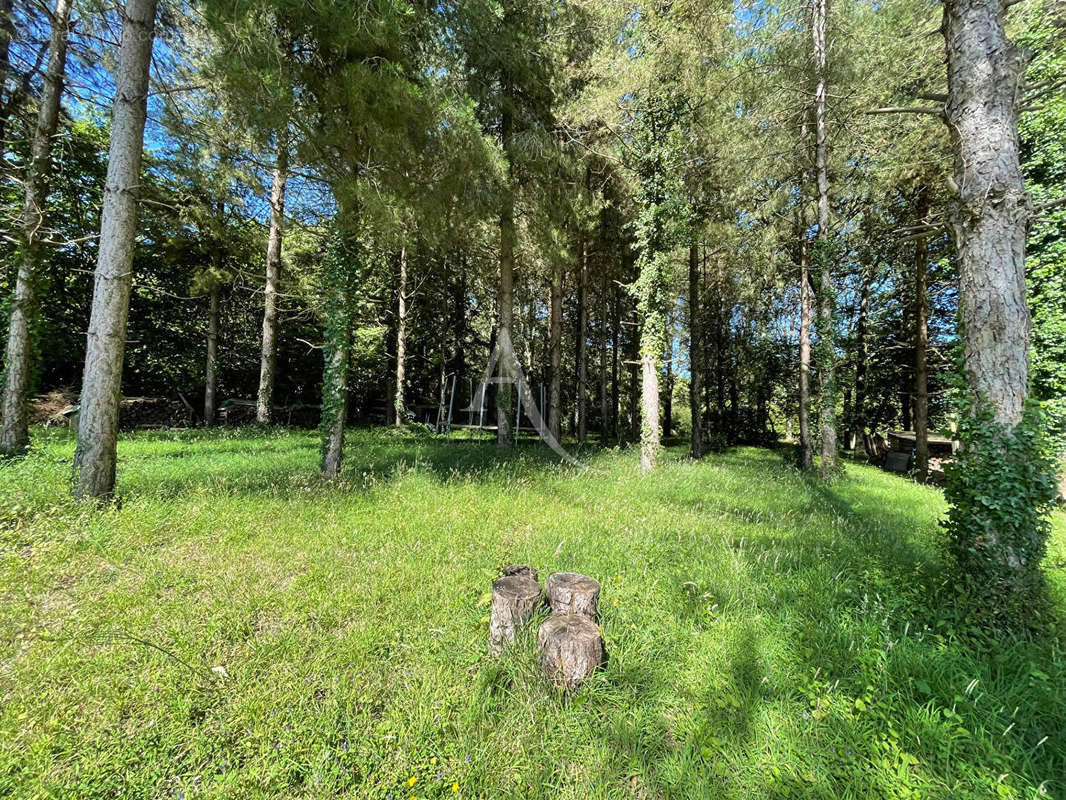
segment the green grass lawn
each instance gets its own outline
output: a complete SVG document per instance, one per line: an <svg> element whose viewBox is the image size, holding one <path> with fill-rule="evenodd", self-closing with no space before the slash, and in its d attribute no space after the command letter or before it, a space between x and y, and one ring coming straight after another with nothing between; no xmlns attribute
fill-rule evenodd
<svg viewBox="0 0 1066 800"><path fill-rule="evenodd" d="M307 432L192 432L131 434L120 443L120 507L98 512L66 500L72 442L65 432L40 432L31 456L0 469L0 796L84 798L760 798L1066 798L1066 651L1063 636L976 643L953 608L937 554L942 493L866 467L849 466L847 477L828 487L797 475L778 453L744 448L692 462L673 449L653 477L639 476L634 451L589 451L587 472L555 465L533 445L502 461L491 445L382 431L352 433L342 482L326 483L317 476L318 440ZM541 681L529 637L498 661L486 655L489 586L502 564L589 573L602 582L601 622L610 660L574 697L562 699ZM1055 615L1066 620L1066 519L1059 513L1048 563Z"/></svg>

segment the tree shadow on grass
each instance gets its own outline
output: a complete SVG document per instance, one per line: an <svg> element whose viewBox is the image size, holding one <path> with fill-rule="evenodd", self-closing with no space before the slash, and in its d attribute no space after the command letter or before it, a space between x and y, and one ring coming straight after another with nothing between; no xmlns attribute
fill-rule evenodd
<svg viewBox="0 0 1066 800"><path fill-rule="evenodd" d="M382 431L351 430L340 478L326 479L319 474L319 443L312 437L295 434L289 437L266 434L260 439L250 432L246 439L254 445L245 451L234 447L233 439L178 441L179 450L159 453L132 453L119 446L119 494L127 499L143 495L172 499L199 487L224 489L228 494L273 495L294 484L330 486L340 491L357 492L395 480L412 468L441 480L471 480L489 482L510 471L535 476L559 470L559 458L544 447L524 442L509 450L499 450L493 441L451 440L435 436L401 433L383 440ZM180 470L158 466L180 461Z"/></svg>
<svg viewBox="0 0 1066 800"><path fill-rule="evenodd" d="M810 524L804 528L771 519L755 503L728 511L746 526L755 514L766 531L749 539L742 563L757 603L752 623L732 618L741 630L718 644L727 650L726 665L707 679L709 690L679 715L654 713L665 682L679 674L675 665L656 665L637 687L658 687L632 700L644 728L609 728L612 756L600 778L623 782L637 797L982 797L1010 787L1023 797L1039 787L1053 796L1064 788L1066 703L1060 688L1066 680L1065 648L1057 639L971 639L944 609L952 601L937 554L924 543L932 532L918 528L929 523L902 507L875 508L860 495L869 489L855 483L830 485L800 478L810 496ZM771 668L761 653L772 639ZM709 624L702 636L722 636ZM768 557L789 552L785 561ZM704 668L695 659L689 669ZM679 605L679 622L687 615Z"/></svg>

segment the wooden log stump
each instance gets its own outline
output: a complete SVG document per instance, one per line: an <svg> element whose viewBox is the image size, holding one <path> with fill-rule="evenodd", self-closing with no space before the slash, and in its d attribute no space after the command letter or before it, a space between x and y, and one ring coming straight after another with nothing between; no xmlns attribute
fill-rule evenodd
<svg viewBox="0 0 1066 800"><path fill-rule="evenodd" d="M502 568L502 576L526 575L530 577L535 581L539 581L539 575L536 569L527 565L509 565Z"/></svg>
<svg viewBox="0 0 1066 800"><path fill-rule="evenodd" d="M559 687L566 690L574 689L590 676L604 661L604 648L599 626L586 616L553 614L541 626L538 633L538 646L541 664L549 680Z"/></svg>
<svg viewBox="0 0 1066 800"><path fill-rule="evenodd" d="M560 572L549 575L546 586L547 597L553 613L565 615L579 615L593 619L597 616L600 587L598 582L588 576L571 572Z"/></svg>
<svg viewBox="0 0 1066 800"><path fill-rule="evenodd" d="M524 572L505 576L493 582L490 621L490 635L489 648L490 652L497 655L514 640L518 632L541 603L542 593L540 585L529 573Z"/></svg>

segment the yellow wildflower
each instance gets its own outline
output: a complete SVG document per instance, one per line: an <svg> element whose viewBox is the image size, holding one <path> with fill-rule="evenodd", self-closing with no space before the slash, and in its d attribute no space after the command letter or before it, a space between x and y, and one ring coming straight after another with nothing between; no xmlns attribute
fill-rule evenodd
<svg viewBox="0 0 1066 800"><path fill-rule="evenodd" d="M416 776L412 776L408 779L408 783L409 787L413 787L417 782L418 781L418 777Z"/></svg>
<svg viewBox="0 0 1066 800"><path fill-rule="evenodd" d="M453 793L458 793L459 791L459 785L456 781L452 786L451 789Z"/></svg>

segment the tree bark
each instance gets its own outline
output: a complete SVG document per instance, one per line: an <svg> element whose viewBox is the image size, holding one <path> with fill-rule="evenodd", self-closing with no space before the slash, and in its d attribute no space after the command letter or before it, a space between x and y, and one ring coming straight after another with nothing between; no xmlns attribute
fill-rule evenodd
<svg viewBox="0 0 1066 800"><path fill-rule="evenodd" d="M836 424L836 393L834 375L834 308L835 288L832 281L831 262L823 248L828 241L829 215L826 105L827 99L826 65L828 52L826 48L828 0L813 0L813 19L812 30L817 81L815 96L815 123L816 131L815 164L818 198L818 214L817 241L824 246L818 253L821 264L818 306L818 329L820 358L819 367L819 416L821 447L821 475L826 478L835 472L837 463Z"/></svg>
<svg viewBox="0 0 1066 800"><path fill-rule="evenodd" d="M594 620L598 612L598 604L601 588L599 583L590 577L579 573L569 572L554 572L549 575L545 587L545 594L552 613L563 615L580 615Z"/></svg>
<svg viewBox="0 0 1066 800"><path fill-rule="evenodd" d="M513 284L514 254L516 241L515 212L515 191L512 161L513 118L510 106L513 95L506 74L500 79L504 87L504 99L501 117L501 140L507 163L500 215L500 251L499 258L500 274L497 345L501 350L498 366L499 378L513 379L515 371L511 333L513 317ZM497 445L504 448L511 447L512 392L509 383L500 383L496 396L497 418Z"/></svg>
<svg viewBox="0 0 1066 800"><path fill-rule="evenodd" d="M929 450L928 437L928 326L927 322L928 310L927 284L928 276L928 244L924 235L916 238L915 263L915 387L914 410L915 450L915 471L918 482L925 483L928 478ZM924 187L919 194L917 206L919 225L924 224L928 211L928 197Z"/></svg>
<svg viewBox="0 0 1066 800"><path fill-rule="evenodd" d="M535 569L528 572L511 572L493 582L489 629L489 650L491 654L498 655L510 644L542 603L543 593L537 580Z"/></svg>
<svg viewBox="0 0 1066 800"><path fill-rule="evenodd" d="M620 320L620 294L616 283L613 291L611 330L611 356L612 360L611 373L611 412L610 433L612 440L617 441L619 437L619 401L620 397L619 374L619 363L620 359L619 346Z"/></svg>
<svg viewBox="0 0 1066 800"><path fill-rule="evenodd" d="M405 245L401 250L399 256L399 282L397 293L396 366L394 388L395 395L393 399L394 423L396 427L402 427L406 418L405 401L404 397L405 375L408 273L407 268L407 253Z"/></svg>
<svg viewBox="0 0 1066 800"><path fill-rule="evenodd" d="M32 353L31 330L37 314L37 287L40 253L39 236L45 223L45 207L52 140L55 136L64 81L71 0L57 0L52 19L49 57L24 187L24 205L21 223L22 253L10 315L5 365L6 378L3 399L0 452L11 454L25 449L29 443L28 420L28 395L32 370ZM6 48L8 32L2 31L0 37Z"/></svg>
<svg viewBox="0 0 1066 800"><path fill-rule="evenodd" d="M699 323L699 255L697 245L691 244L689 250L688 278L689 290L688 302L690 353L689 357L690 367L691 452L693 458L701 458L703 454L702 443L702 416L701 412L702 374L701 343Z"/></svg>
<svg viewBox="0 0 1066 800"><path fill-rule="evenodd" d="M341 313L345 320L336 334L326 367L326 378L323 389L331 395L322 403L323 413L330 415L322 421L328 433L323 451L321 470L326 477L335 477L340 474L343 458L343 451L348 403L348 384L350 357L350 346L351 330L346 311ZM346 308L348 299L345 295L341 302Z"/></svg>
<svg viewBox="0 0 1066 800"><path fill-rule="evenodd" d="M856 365L853 413L855 427L863 442L864 449L869 450L868 435L868 427L866 417L866 383L868 366L867 343L867 332L869 321L869 303L873 271L872 265L864 270L860 290L859 310L856 328Z"/></svg>
<svg viewBox="0 0 1066 800"><path fill-rule="evenodd" d="M587 437L587 328L588 324L587 301L587 245L584 235L581 236L579 256L578 315L576 338L576 389L577 439L579 444L585 444Z"/></svg>
<svg viewBox="0 0 1066 800"><path fill-rule="evenodd" d="M635 327L631 331L631 335L629 371L629 435L632 442L639 441L641 413L640 409L639 370L640 363L639 341Z"/></svg>
<svg viewBox="0 0 1066 800"><path fill-rule="evenodd" d="M1026 299L1025 249L1028 224L1034 211L1020 169L1018 118L1029 55L1008 40L1003 26L1007 4L1001 0L945 0L942 30L946 41L948 90L945 113L954 149L953 201L948 212L958 257L959 323L969 400L977 411L988 411L1009 437L1022 421L1028 392L1031 320ZM995 576L998 585L989 587L989 604L1004 606L1016 600L1028 605L1029 592L1040 584L1039 563L1032 546L1040 537L1035 531L1000 530L964 508L968 500L975 508L996 503L981 495L994 492L996 501L1012 502L1016 490L1031 498L1037 487L1002 484L992 487L953 487L963 505L962 518L974 520L972 530L955 530L956 550L976 576ZM977 453L991 469L1002 453ZM1018 593L1013 597L1004 597L1003 585ZM1008 455L1007 469L1012 480L1019 474L1011 469Z"/></svg>
<svg viewBox="0 0 1066 800"><path fill-rule="evenodd" d="M13 17L13 0L0 0L0 87L5 87L11 73L10 52L11 44L14 39L15 33ZM6 136L8 119L15 109L10 97L5 97L0 110L0 152L6 152L7 148Z"/></svg>
<svg viewBox="0 0 1066 800"><path fill-rule="evenodd" d="M550 290L550 314L549 347L551 373L548 406L548 428L551 435L558 441L561 436L561 392L562 330L562 293L563 272L561 260L557 259L554 266Z"/></svg>
<svg viewBox="0 0 1066 800"><path fill-rule="evenodd" d="M641 468L644 473L656 468L660 444L659 407L659 368L655 357L646 346L642 345L641 366L642 377L641 450Z"/></svg>
<svg viewBox="0 0 1066 800"><path fill-rule="evenodd" d="M137 196L140 178L149 75L157 0L128 0L125 7L118 61L108 166L101 215L101 226L82 387L77 448L75 453L73 492L76 498L106 498L114 493L122 370L132 276L133 250L137 224Z"/></svg>
<svg viewBox="0 0 1066 800"><path fill-rule="evenodd" d="M810 394L810 366L811 360L810 343L811 310L810 281L806 233L801 222L799 226L800 238L799 244L801 313L800 318L799 355L800 366L799 373L799 397L798 401L799 441L797 457L797 464L801 470L810 470L813 465L809 420Z"/></svg>
<svg viewBox="0 0 1066 800"><path fill-rule="evenodd" d="M674 379L673 372L674 348L674 341L672 328L667 325L667 345L668 349L666 353L664 389L662 400L663 415L662 428L664 436L669 437L673 434L672 421L672 406Z"/></svg>
<svg viewBox="0 0 1066 800"><path fill-rule="evenodd" d="M589 618L581 615L555 615L548 618L539 628L537 640L540 662L549 680L562 690L573 690L590 677L602 663L604 658L603 640L598 625Z"/></svg>
<svg viewBox="0 0 1066 800"><path fill-rule="evenodd" d="M288 171L289 145L287 130L282 129L277 132L277 147L270 202L270 214L264 298L264 313L262 331L261 367L257 406L257 423L265 425L272 424L273 400L276 364L278 323L277 310L283 238L285 195Z"/></svg>
<svg viewBox="0 0 1066 800"><path fill-rule="evenodd" d="M608 440L610 426L609 387L607 377L608 371L607 366L609 358L608 343L608 283L606 266L603 265L602 274L599 323L601 334L601 344L599 368L600 410L600 441L602 445Z"/></svg>
<svg viewBox="0 0 1066 800"><path fill-rule="evenodd" d="M216 390L217 386L216 367L218 340L220 286L217 280L212 280L209 291L208 325L205 372L204 411L204 424L209 427L215 425L216 409Z"/></svg>
<svg viewBox="0 0 1066 800"><path fill-rule="evenodd" d="M1031 321L1027 305L1024 266L1027 225L1033 208L1022 178L1019 159L1018 110L1029 56L1006 38L1003 22L1004 3L999 0L949 0L945 4L943 29L947 46L948 98L945 111L954 146L954 198L949 215L959 258L960 311L964 360L970 389L978 403L989 403L997 421L1011 427L1020 422L1027 394Z"/></svg>

